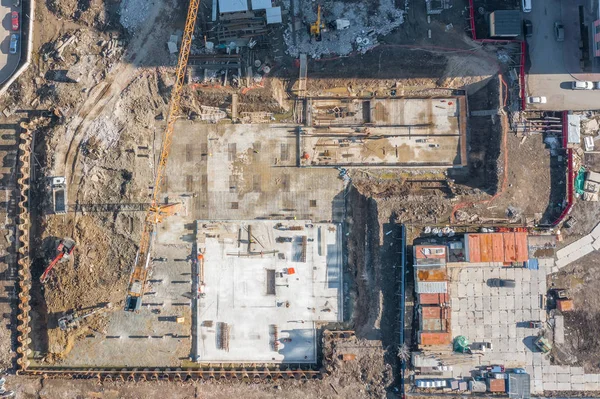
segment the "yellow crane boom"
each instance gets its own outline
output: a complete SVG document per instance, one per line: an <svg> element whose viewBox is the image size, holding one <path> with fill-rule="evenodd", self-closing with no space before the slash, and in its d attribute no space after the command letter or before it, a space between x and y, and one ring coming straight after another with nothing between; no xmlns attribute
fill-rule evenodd
<svg viewBox="0 0 600 399"><path fill-rule="evenodd" d="M180 103L188 61L200 0L190 0L178 61L176 73L176 80L172 90L166 128L164 134L161 151L153 188L152 201L145 218L143 230L138 251L130 278L125 306L125 311L134 311L139 309L141 305L149 270L151 246L155 232L156 224L161 222L164 216L172 215L179 210L181 204L160 204L160 193L164 178L169 154L173 137L174 125L178 116Z"/></svg>

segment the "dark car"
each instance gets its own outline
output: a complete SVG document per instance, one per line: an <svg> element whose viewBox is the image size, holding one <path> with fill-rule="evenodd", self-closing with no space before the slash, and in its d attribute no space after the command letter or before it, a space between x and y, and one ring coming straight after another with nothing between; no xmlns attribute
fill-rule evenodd
<svg viewBox="0 0 600 399"><path fill-rule="evenodd" d="M523 23L523 33L525 37L531 37L533 32L533 26L531 21L529 20L524 20Z"/></svg>
<svg viewBox="0 0 600 399"><path fill-rule="evenodd" d="M515 280L506 279L492 278L487 280L487 284L488 286L493 287L505 287L514 288L515 286Z"/></svg>

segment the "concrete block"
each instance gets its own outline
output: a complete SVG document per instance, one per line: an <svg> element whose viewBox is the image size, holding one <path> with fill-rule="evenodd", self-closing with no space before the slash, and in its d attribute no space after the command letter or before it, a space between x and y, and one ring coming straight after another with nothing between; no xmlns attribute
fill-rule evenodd
<svg viewBox="0 0 600 399"><path fill-rule="evenodd" d="M559 271L559 267L557 266L552 266L550 270L550 274L557 273Z"/></svg>
<svg viewBox="0 0 600 399"><path fill-rule="evenodd" d="M571 383L571 378L572 376L568 374L557 374L557 382L560 383Z"/></svg>
<svg viewBox="0 0 600 399"><path fill-rule="evenodd" d="M556 391L557 389L557 384L556 382L552 380L548 380L544 379L543 382L543 389L547 391Z"/></svg>
<svg viewBox="0 0 600 399"><path fill-rule="evenodd" d="M585 389L585 384L581 383L577 383L579 384L571 384L571 389L574 391L584 391Z"/></svg>
<svg viewBox="0 0 600 399"><path fill-rule="evenodd" d="M584 382L587 383L598 383L600 380L600 375L596 374L584 374Z"/></svg>
<svg viewBox="0 0 600 399"><path fill-rule="evenodd" d="M599 250L600 248L600 239L596 239L592 244L592 245L594 249L595 250Z"/></svg>
<svg viewBox="0 0 600 399"><path fill-rule="evenodd" d="M592 230L589 235L593 238L596 239L600 237L600 223L598 223Z"/></svg>
<svg viewBox="0 0 600 399"><path fill-rule="evenodd" d="M552 367L554 372L557 374L571 374L571 368L570 366L554 365Z"/></svg>
<svg viewBox="0 0 600 399"><path fill-rule="evenodd" d="M577 252L577 259L578 259L594 251L595 250L591 243L581 247L580 251Z"/></svg>
<svg viewBox="0 0 600 399"><path fill-rule="evenodd" d="M542 353L538 352L534 352L536 353L533 353L533 365L536 366L536 368L540 368L542 367L537 367L542 365Z"/></svg>
<svg viewBox="0 0 600 399"><path fill-rule="evenodd" d="M542 394L544 389L543 388L543 382L540 380L533 380L532 382L531 389L531 393L538 394Z"/></svg>
<svg viewBox="0 0 600 399"><path fill-rule="evenodd" d="M573 375L583 375L585 374L584 369L583 367L579 367L571 366L570 369L570 373Z"/></svg>
<svg viewBox="0 0 600 399"><path fill-rule="evenodd" d="M577 251L582 247L593 242L594 238L591 235L587 235L576 241L557 251L556 254L557 259L561 259Z"/></svg>
<svg viewBox="0 0 600 399"><path fill-rule="evenodd" d="M557 383L557 387L556 390L561 391L571 391L572 389L572 385L569 383L559 383L561 382Z"/></svg>
<svg viewBox="0 0 600 399"><path fill-rule="evenodd" d="M570 263L570 260L566 257L564 258L558 259L555 264L555 267L552 268L560 269L566 266Z"/></svg>
<svg viewBox="0 0 600 399"><path fill-rule="evenodd" d="M585 382L583 374L571 374L571 380L570 378L572 384L582 384Z"/></svg>
<svg viewBox="0 0 600 399"><path fill-rule="evenodd" d="M600 384L599 384L596 382L592 382L590 383L585 383L584 386L586 391L596 391L600 390Z"/></svg>

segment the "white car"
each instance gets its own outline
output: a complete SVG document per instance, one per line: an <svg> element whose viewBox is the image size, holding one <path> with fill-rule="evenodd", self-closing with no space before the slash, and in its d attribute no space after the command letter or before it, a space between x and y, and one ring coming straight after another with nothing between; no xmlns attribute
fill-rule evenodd
<svg viewBox="0 0 600 399"><path fill-rule="evenodd" d="M594 87L593 83L589 81L576 81L572 82L572 89L575 90L592 90Z"/></svg>
<svg viewBox="0 0 600 399"><path fill-rule="evenodd" d="M546 97L542 96L534 96L530 97L527 97L527 103L530 104L545 104L547 101Z"/></svg>

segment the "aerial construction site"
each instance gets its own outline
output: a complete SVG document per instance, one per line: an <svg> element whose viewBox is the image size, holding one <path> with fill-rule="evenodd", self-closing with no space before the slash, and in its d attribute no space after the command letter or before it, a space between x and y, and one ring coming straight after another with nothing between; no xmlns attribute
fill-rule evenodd
<svg viewBox="0 0 600 399"><path fill-rule="evenodd" d="M599 306L597 302L600 237L600 159L594 145L600 131L600 75L597 50L598 4L581 1L420 0L336 1L270 0L156 1L57 0L35 3L13 3L12 24L2 51L20 58L18 66L0 68L1 151L4 226L1 267L5 328L0 330L0 366L6 374L0 385L0 397L194 398L366 398L588 396L600 396Z"/></svg>

